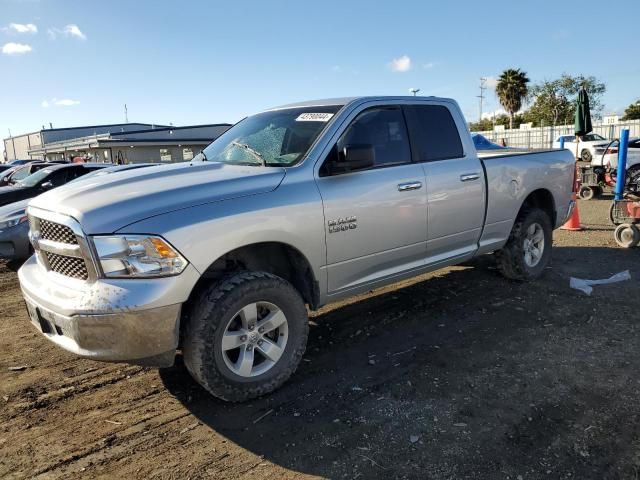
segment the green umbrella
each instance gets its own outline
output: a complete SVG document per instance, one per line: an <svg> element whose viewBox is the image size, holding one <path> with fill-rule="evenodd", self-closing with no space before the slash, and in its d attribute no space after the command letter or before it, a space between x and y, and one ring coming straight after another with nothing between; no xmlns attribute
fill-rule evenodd
<svg viewBox="0 0 640 480"><path fill-rule="evenodd" d="M586 90L583 86L579 91L575 115L574 129L577 136L582 136L592 132L592 126L588 95Z"/></svg>

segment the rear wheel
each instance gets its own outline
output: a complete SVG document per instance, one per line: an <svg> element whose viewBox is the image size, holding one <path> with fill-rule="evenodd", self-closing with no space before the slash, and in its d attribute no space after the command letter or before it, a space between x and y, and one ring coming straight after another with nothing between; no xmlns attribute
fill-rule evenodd
<svg viewBox="0 0 640 480"><path fill-rule="evenodd" d="M640 242L640 231L636 225L632 224L621 224L615 229L614 236L615 240L618 245L624 248L631 248L637 246Z"/></svg>
<svg viewBox="0 0 640 480"><path fill-rule="evenodd" d="M305 350L308 333L308 321L306 308L300 295L292 285L283 279L265 272L240 272L206 288L189 313L183 340L184 363L195 380L213 395L225 400L236 402L248 400L271 392L283 384L296 369Z"/></svg>
<svg viewBox="0 0 640 480"><path fill-rule="evenodd" d="M612 201L609 211L609 216L610 220L613 225L620 225L620 222L616 220L615 211L616 204L615 201Z"/></svg>
<svg viewBox="0 0 640 480"><path fill-rule="evenodd" d="M541 275L551 258L552 232L551 218L542 210L537 208L525 208L519 214L515 222L508 240L505 246L495 253L497 264L500 271L506 278L523 281L534 279Z"/></svg>
<svg viewBox="0 0 640 480"><path fill-rule="evenodd" d="M584 200L590 200L596 197L597 195L596 187L584 186L583 185L580 189L579 193L579 197Z"/></svg>

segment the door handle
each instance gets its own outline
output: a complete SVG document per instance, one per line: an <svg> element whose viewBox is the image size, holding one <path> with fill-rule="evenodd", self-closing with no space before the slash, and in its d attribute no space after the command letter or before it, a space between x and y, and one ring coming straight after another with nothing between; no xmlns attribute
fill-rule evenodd
<svg viewBox="0 0 640 480"><path fill-rule="evenodd" d="M468 174L464 174L460 175L460 181L463 182L473 181L479 179L479 174L477 173L470 173Z"/></svg>
<svg viewBox="0 0 640 480"><path fill-rule="evenodd" d="M398 191L402 192L405 191L416 190L421 188L422 187L422 183L418 181L414 182L410 182L406 183L398 184Z"/></svg>

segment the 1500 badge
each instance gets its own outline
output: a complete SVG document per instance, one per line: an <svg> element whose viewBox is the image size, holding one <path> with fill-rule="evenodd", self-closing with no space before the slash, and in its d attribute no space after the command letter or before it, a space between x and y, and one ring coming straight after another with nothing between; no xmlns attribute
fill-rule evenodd
<svg viewBox="0 0 640 480"><path fill-rule="evenodd" d="M357 217L353 216L351 216L344 218L339 218L335 220L329 220L328 225L329 233L336 233L341 231L345 231L357 228Z"/></svg>

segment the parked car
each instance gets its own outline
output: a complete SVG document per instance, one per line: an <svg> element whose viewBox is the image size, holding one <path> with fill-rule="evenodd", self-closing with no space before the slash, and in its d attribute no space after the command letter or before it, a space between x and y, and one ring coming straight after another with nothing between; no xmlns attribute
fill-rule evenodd
<svg viewBox="0 0 640 480"><path fill-rule="evenodd" d="M33 159L17 159L10 162L9 163L10 165L15 166L23 165L29 163L36 161Z"/></svg>
<svg viewBox="0 0 640 480"><path fill-rule="evenodd" d="M71 164L66 165L54 164L41 169L37 172L13 184L4 187L0 187L0 206L5 205L28 198L32 198L46 191L62 185L72 180L97 169L105 168L108 165L102 164L83 164L79 165Z"/></svg>
<svg viewBox="0 0 640 480"><path fill-rule="evenodd" d="M0 164L0 175L2 175L2 173L12 168L13 167L9 164Z"/></svg>
<svg viewBox="0 0 640 480"><path fill-rule="evenodd" d="M26 259L30 254L30 245L28 237L29 227L27 220L26 209L30 199L26 199L0 207L0 258L9 259Z"/></svg>
<svg viewBox="0 0 640 480"><path fill-rule="evenodd" d="M617 140L602 147L597 148L592 162L592 166L602 166L609 167L615 174L618 164L619 144L621 143ZM633 138L628 141L627 160L627 172L626 176L627 183L630 181L637 183L636 179L640 182L640 137Z"/></svg>
<svg viewBox="0 0 640 480"><path fill-rule="evenodd" d="M29 202L32 199L26 199L0 207L0 258L25 260L30 254L31 250L28 236L29 228L25 211ZM114 173L137 169L150 166L159 165L148 163L146 164L134 164L113 166L95 170L68 182L67 184L99 178Z"/></svg>
<svg viewBox="0 0 640 480"><path fill-rule="evenodd" d="M283 384L296 369L305 350L308 333L307 303L310 309L494 251L501 274L516 280L533 280L543 273L551 255L552 231L562 225L571 213L575 160L570 152L560 150L508 153L484 159L478 155L457 102L433 97L363 97L298 103L249 116L226 131L192 161L121 173L91 186L89 181L65 186L31 200L28 213L35 254L18 271L31 323L47 338L70 352L96 360L127 362L155 366L171 366L179 347L188 370L207 391L228 401L242 401L268 393Z"/></svg>
<svg viewBox="0 0 640 480"><path fill-rule="evenodd" d="M575 135L563 135L557 138L553 143L553 148L560 148L560 144L561 138L564 138L564 148L573 152L576 157L585 162L590 162L595 155L595 148L598 146L606 146L609 140L597 134L592 133L582 136L578 143ZM579 148L579 152L575 151Z"/></svg>
<svg viewBox="0 0 640 480"><path fill-rule="evenodd" d="M11 172L7 172L0 178L0 186L4 186L12 184L24 179L43 168L53 165L56 163L36 161L16 166Z"/></svg>

